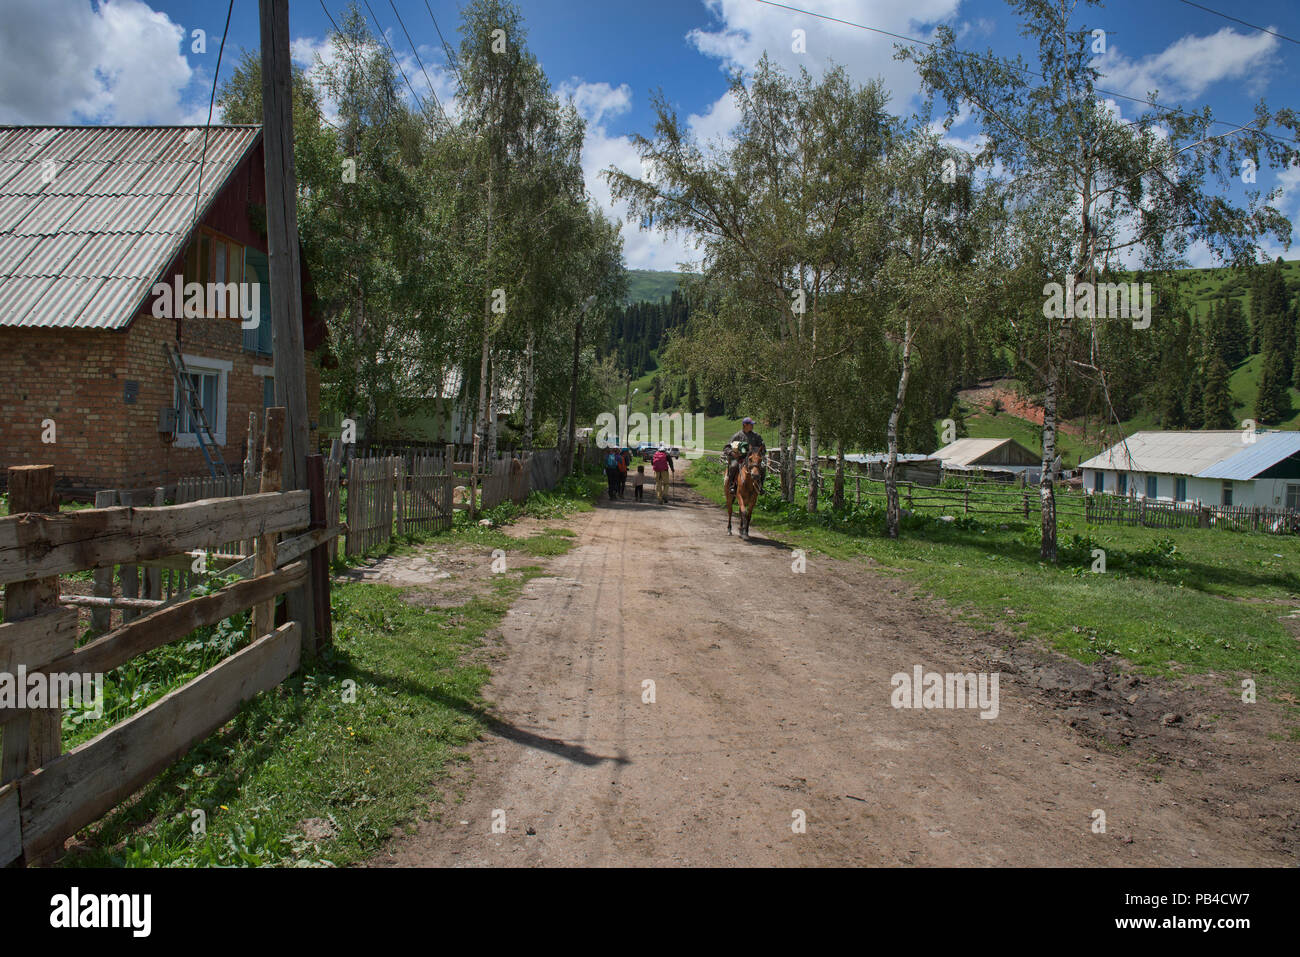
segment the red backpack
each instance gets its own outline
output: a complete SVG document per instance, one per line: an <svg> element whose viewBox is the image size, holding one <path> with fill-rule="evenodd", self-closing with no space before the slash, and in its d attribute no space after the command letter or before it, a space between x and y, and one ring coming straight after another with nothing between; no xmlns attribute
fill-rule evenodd
<svg viewBox="0 0 1300 957"><path fill-rule="evenodd" d="M657 472L668 471L668 457L666 452L660 450L655 452L652 458L652 469Z"/></svg>

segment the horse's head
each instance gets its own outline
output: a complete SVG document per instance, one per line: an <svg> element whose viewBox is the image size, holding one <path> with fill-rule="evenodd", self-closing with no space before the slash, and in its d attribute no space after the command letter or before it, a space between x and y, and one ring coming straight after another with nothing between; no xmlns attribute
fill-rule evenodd
<svg viewBox="0 0 1300 957"><path fill-rule="evenodd" d="M742 464L742 470L747 473L750 477L756 481L761 470L762 458L761 454L756 451L750 451L744 458Z"/></svg>

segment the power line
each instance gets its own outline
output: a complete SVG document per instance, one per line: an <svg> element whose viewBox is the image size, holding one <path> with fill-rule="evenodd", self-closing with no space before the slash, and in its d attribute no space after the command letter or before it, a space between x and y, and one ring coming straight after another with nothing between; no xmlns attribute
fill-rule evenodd
<svg viewBox="0 0 1300 957"><path fill-rule="evenodd" d="M1266 34L1300 45L1300 40L1291 37L1248 22L1194 2L1190 0L1178 0L1180 2L1223 18L1246 26Z"/></svg>
<svg viewBox="0 0 1300 957"><path fill-rule="evenodd" d="M359 74L365 74L365 68L356 49L337 24L323 0L318 0L323 11L329 20L334 30L334 36L341 40L348 54L352 59Z"/></svg>
<svg viewBox="0 0 1300 957"><path fill-rule="evenodd" d="M441 32L440 28L429 3L429 0L423 0L428 11L436 31L443 46L449 64L456 73L458 78L463 85L459 64L455 55L452 49Z"/></svg>
<svg viewBox="0 0 1300 957"><path fill-rule="evenodd" d="M193 216L194 226L198 225L200 201L202 194L202 183L203 173L206 157L206 149L217 87L221 62L233 8L234 0L230 1L213 77L209 108L203 136L203 142L198 173L194 212Z"/></svg>
<svg viewBox="0 0 1300 957"><path fill-rule="evenodd" d="M933 49L940 45L935 42L918 39L836 17L799 8L772 0L753 0L758 3L864 30ZM1162 113L1176 114L1195 119L1197 115L1180 108L1164 106L1152 100L1140 98L1094 86L1095 92L1148 106ZM993 63L1016 70L1046 81L1045 75L1006 59L955 49L950 51L956 55ZM1290 147L1293 143L1262 130L1252 128L1247 125L1212 118L1211 122L1218 125L1233 126L1239 131L1261 136ZM1132 121L1123 121L1128 125Z"/></svg>
<svg viewBox="0 0 1300 957"><path fill-rule="evenodd" d="M401 17L393 0L389 0L392 9L414 54L428 85L430 94L443 117L445 123L450 126L450 122L438 98L431 79L428 74L420 57L417 49Z"/></svg>
<svg viewBox="0 0 1300 957"><path fill-rule="evenodd" d="M389 52L390 57L397 68L413 97L420 106L421 112L425 113L427 108L423 100L415 91L399 61L393 48L389 42L378 19L370 5L369 0L363 0L371 17L374 21L380 37Z"/></svg>

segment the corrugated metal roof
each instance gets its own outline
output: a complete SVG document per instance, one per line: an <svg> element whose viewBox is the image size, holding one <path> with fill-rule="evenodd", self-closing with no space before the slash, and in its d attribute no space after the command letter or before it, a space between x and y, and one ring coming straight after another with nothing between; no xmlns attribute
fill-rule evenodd
<svg viewBox="0 0 1300 957"><path fill-rule="evenodd" d="M1277 463L1300 452L1300 432L1286 431L1256 433L1254 443L1239 445L1239 452L1198 473L1197 477L1215 479L1244 480L1253 478Z"/></svg>
<svg viewBox="0 0 1300 957"><path fill-rule="evenodd" d="M204 127L0 127L0 326L91 328L125 328L159 274L186 241L194 220L199 162L205 139ZM261 134L256 126L214 126L207 130L199 207L200 217Z"/></svg>
<svg viewBox="0 0 1300 957"><path fill-rule="evenodd" d="M1257 432L1253 443L1244 442L1242 430L1208 430L1204 431L1157 431L1139 432L1081 464L1080 468L1182 475L1205 478L1249 479L1300 450L1300 432Z"/></svg>
<svg viewBox="0 0 1300 957"><path fill-rule="evenodd" d="M962 438L938 450L932 457L943 460L946 464L969 465L1014 439L1008 438Z"/></svg>
<svg viewBox="0 0 1300 957"><path fill-rule="evenodd" d="M883 464L887 462L889 457L888 453L845 453L845 461L860 464ZM919 453L900 453L897 457L897 462L906 463L934 460L938 457Z"/></svg>

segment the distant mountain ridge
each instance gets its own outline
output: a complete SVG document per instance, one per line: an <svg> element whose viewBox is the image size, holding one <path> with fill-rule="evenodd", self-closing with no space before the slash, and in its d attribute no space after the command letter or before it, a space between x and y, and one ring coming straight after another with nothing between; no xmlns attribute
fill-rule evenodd
<svg viewBox="0 0 1300 957"><path fill-rule="evenodd" d="M628 291L623 300L624 306L643 301L655 302L670 297L673 291L679 288L682 274L678 272L649 270L633 270L628 270Z"/></svg>

